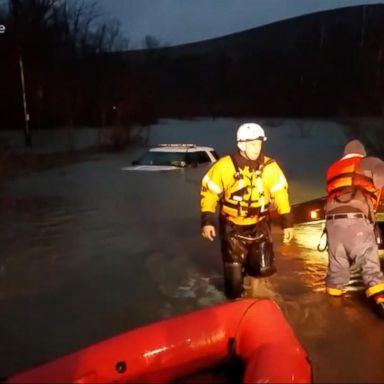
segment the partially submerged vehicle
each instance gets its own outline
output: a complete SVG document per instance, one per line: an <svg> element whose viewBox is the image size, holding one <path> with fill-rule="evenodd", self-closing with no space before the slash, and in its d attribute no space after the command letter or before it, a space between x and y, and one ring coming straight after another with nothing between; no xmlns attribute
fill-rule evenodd
<svg viewBox="0 0 384 384"><path fill-rule="evenodd" d="M272 300L241 299L207 308L164 320L132 330L13 376L6 379L6 383L156 383L180 382L194 374L238 358L242 363L244 368L240 380L245 383L308 383L312 381L310 363L305 353L279 308Z"/></svg>
<svg viewBox="0 0 384 384"><path fill-rule="evenodd" d="M214 163L219 158L213 147L200 146L193 144L161 144L148 149L139 159L132 162L132 166L123 167L122 170L135 171L166 171L189 167L198 167L204 164Z"/></svg>

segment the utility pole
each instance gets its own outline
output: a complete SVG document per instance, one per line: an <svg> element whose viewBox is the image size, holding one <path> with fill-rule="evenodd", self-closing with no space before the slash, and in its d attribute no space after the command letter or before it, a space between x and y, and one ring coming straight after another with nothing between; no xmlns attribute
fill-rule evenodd
<svg viewBox="0 0 384 384"><path fill-rule="evenodd" d="M19 17L19 0L10 0L9 6L14 20L14 25L16 36L16 41L18 61L20 74L21 87L23 108L24 118L24 124L25 144L30 147L32 143L31 139L30 124L29 126L30 116L28 112L25 81L24 68L21 39Z"/></svg>
<svg viewBox="0 0 384 384"><path fill-rule="evenodd" d="M22 52L20 45L18 48L18 57L20 73L21 84L22 94L23 103L24 121L25 142L27 146L31 146L32 142L31 141L31 136L29 122L30 118L27 107L26 91L25 86L24 70Z"/></svg>

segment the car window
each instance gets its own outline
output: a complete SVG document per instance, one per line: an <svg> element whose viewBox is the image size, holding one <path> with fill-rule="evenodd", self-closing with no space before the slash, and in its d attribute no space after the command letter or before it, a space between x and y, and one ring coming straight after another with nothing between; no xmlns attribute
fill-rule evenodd
<svg viewBox="0 0 384 384"><path fill-rule="evenodd" d="M179 152L165 152L147 151L138 161L138 165L176 165L176 166L182 162L185 162L185 153Z"/></svg>
<svg viewBox="0 0 384 384"><path fill-rule="evenodd" d="M204 151L198 151L196 152L188 152L187 155L187 163L189 164L194 163L201 164L211 162L211 160L208 154Z"/></svg>
<svg viewBox="0 0 384 384"><path fill-rule="evenodd" d="M214 151L210 151L210 153L217 161L219 158L219 156L216 151L212 150Z"/></svg>

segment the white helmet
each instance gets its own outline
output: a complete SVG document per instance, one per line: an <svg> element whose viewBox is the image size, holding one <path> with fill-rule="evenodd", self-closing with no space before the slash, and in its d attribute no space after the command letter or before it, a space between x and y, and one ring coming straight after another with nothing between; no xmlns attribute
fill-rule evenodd
<svg viewBox="0 0 384 384"><path fill-rule="evenodd" d="M244 151L244 147L245 148L243 143L247 141L260 140L264 141L268 140L263 129L261 126L255 123L245 123L241 125L240 126L237 131L237 140L238 146L240 150Z"/></svg>

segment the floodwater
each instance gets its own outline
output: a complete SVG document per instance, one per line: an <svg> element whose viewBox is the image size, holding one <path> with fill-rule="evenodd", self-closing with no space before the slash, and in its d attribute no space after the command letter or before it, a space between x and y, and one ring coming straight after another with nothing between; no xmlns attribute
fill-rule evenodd
<svg viewBox="0 0 384 384"><path fill-rule="evenodd" d="M116 154L106 153L90 156L87 160L64 166L35 172L6 180L1 188L0 245L0 376L7 376L140 325L225 301L223 293L221 261L218 241L211 243L200 239L199 222L199 182L205 168L157 172L125 172L120 169L129 164L141 150L137 149ZM384 321L376 317L364 298L363 288L358 273L353 272L347 296L338 299L326 297L323 284L327 262L327 254L316 250L323 223L296 226L293 244L281 244L281 229L273 227L278 273L268 279L250 281L248 294L255 297L270 297L279 304L311 360L316 383L352 382L384 382ZM317 127L302 137L302 125L286 124L270 127L269 149L282 164L288 176L293 202L322 195L322 172L327 165L337 157L342 146L340 132L324 123L324 130L334 130L333 143L319 140ZM196 129L200 144L214 145L221 154L231 151L230 142L236 126L233 121L225 121L223 130L202 121ZM169 141L198 142L187 128L176 132L174 124L153 127L150 138L152 142ZM320 160L313 156L310 169L303 168L309 154L321 151L327 155ZM207 133L205 143L201 136L203 127Z"/></svg>

